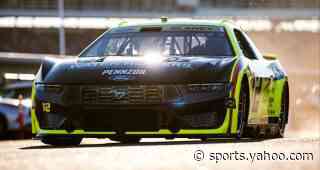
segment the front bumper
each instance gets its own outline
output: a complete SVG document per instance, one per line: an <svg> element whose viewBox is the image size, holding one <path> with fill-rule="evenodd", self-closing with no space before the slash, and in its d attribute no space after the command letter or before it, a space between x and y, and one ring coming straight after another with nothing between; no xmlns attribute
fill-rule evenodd
<svg viewBox="0 0 320 170"><path fill-rule="evenodd" d="M53 94L40 88L36 90L34 101L35 105L35 113L40 129L45 130L56 130L54 131L64 130L69 133L73 133L80 130L86 132L114 132L119 133L134 132L154 132L166 129L172 133L177 133L182 130L196 130L215 129L221 127L226 120L227 111L228 107L232 107L229 102L233 103L233 99L228 98L228 89L226 88L221 91L211 91L208 93L195 93L189 94L178 88L174 88L181 91L176 93L172 92L172 88L160 86L161 90L160 101L152 100L154 102L130 103L127 98L118 99L116 103L105 100L98 99L88 100L83 94L85 86L65 86L61 92ZM166 94L171 89L170 96ZM100 101L108 101L103 103ZM156 97L151 98L156 100Z"/></svg>

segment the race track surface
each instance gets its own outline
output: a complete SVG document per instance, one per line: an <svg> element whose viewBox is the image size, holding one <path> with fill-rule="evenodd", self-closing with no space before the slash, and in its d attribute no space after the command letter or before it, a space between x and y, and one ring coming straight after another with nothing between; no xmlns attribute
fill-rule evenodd
<svg viewBox="0 0 320 170"><path fill-rule="evenodd" d="M43 144L37 140L12 140L0 141L0 170L32 170L36 169L47 170L55 170L59 169L74 170L107 169L116 170L120 169L129 170L133 169L146 170L187 170L238 169L281 170L285 169L296 170L320 170L320 138L285 138L283 139L254 140L246 139L241 140L225 139L216 139L205 142L200 142L199 140L179 139L172 140L156 139L143 139L141 143L137 144L122 144L105 139L85 139L80 146L74 147L55 147ZM294 153L293 159L306 159L304 160L286 160L291 153ZM309 153L309 156L302 156L302 153ZM272 156L278 160L273 160ZM231 160L222 160L224 159L233 159Z"/></svg>

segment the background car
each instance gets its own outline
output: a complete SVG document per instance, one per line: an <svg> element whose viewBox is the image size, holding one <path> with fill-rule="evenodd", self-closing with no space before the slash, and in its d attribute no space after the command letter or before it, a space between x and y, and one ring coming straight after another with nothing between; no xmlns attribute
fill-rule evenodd
<svg viewBox="0 0 320 170"><path fill-rule="evenodd" d="M31 120L30 113L31 99L30 101L32 82L17 82L19 83L14 83L6 86L3 91L3 95L0 98L0 136L4 137L8 132L18 132L31 133ZM20 94L23 98L21 102L21 106L19 106L19 98Z"/></svg>

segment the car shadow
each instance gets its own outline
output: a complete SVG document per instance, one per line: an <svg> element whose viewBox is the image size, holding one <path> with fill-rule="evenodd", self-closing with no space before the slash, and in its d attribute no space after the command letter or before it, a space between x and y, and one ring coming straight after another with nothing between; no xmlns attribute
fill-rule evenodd
<svg viewBox="0 0 320 170"><path fill-rule="evenodd" d="M130 144L122 143L112 143L92 144L81 144L77 146L57 146L45 145L33 146L18 148L23 150L36 149L57 149L62 148L60 149L67 148L80 148L101 147L116 147L137 146L149 146L172 145L183 145L202 144L206 144L204 145L212 144L216 144L237 143L243 143L258 142L263 141L268 139L252 139L248 138L244 139L229 139L222 138L224 139L210 139L206 141L202 141L198 140L197 141L193 140L187 141L173 141L175 140L169 141L171 140L165 141L157 141L147 142L149 141Z"/></svg>

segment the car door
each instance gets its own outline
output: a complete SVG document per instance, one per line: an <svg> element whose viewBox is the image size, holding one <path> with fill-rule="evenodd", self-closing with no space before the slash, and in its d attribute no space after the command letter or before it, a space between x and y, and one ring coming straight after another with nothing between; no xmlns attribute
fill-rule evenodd
<svg viewBox="0 0 320 170"><path fill-rule="evenodd" d="M249 84L251 89L252 89L250 97L250 110L248 120L249 124L268 124L268 117L270 110L269 108L273 101L269 99L272 95L273 87L273 80L274 74L270 66L270 62L266 62L266 61L261 54L254 44L246 34L241 31L236 29L235 32L236 38L238 39L239 45L242 51L244 56L244 60L248 63L249 70L251 74L249 78L250 83Z"/></svg>

